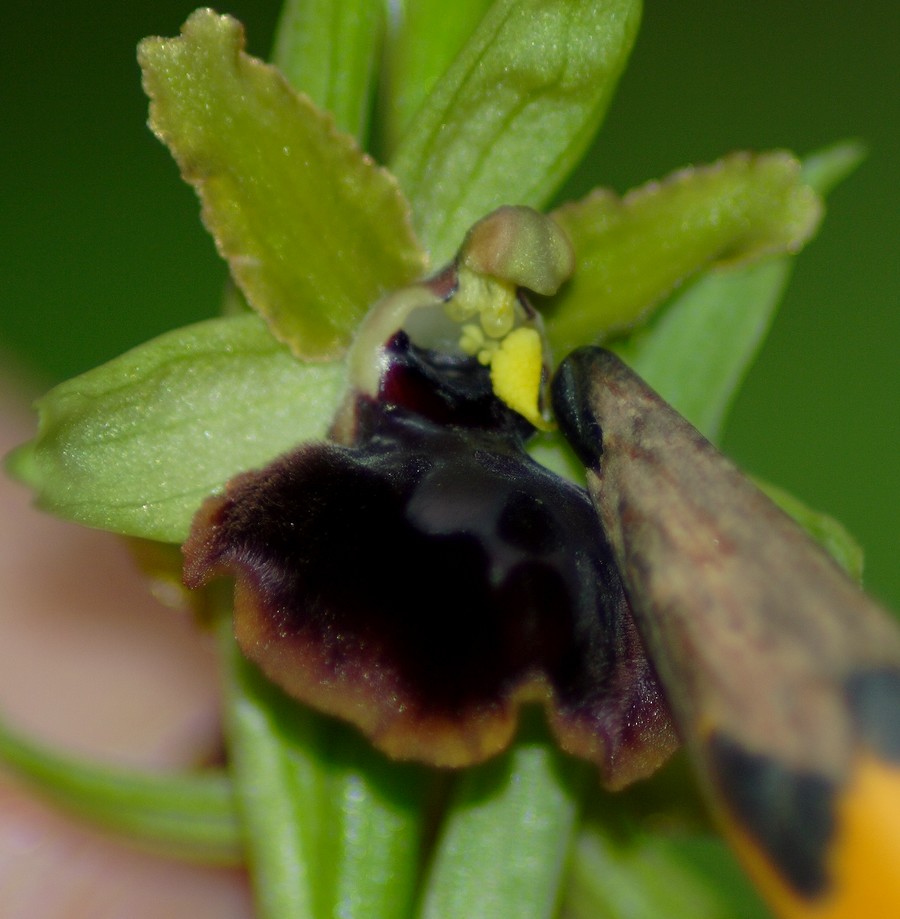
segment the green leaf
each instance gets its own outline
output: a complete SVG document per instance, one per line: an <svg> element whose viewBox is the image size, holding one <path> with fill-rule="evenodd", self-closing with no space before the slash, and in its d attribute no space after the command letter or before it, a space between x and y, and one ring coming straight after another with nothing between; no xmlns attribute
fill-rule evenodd
<svg viewBox="0 0 900 919"><path fill-rule="evenodd" d="M862 581L864 558L863 550L842 524L828 515L813 510L787 491L769 483L755 480L756 485L773 501L799 524L858 582Z"/></svg>
<svg viewBox="0 0 900 919"><path fill-rule="evenodd" d="M584 784L591 769L566 757L545 739L544 731L531 731L529 736L521 737L509 753L462 774L446 817L427 880L420 919L549 919L554 915Z"/></svg>
<svg viewBox="0 0 900 919"><path fill-rule="evenodd" d="M323 795L327 808L327 822L323 837L319 842L319 877L322 883L328 882L330 894L323 917L341 914L369 919L408 919L412 909L419 877L426 822L425 793L431 783L429 773L422 767L388 761L373 749L369 741L349 727L333 725L323 752L328 764L328 782Z"/></svg>
<svg viewBox="0 0 900 919"><path fill-rule="evenodd" d="M177 39L146 38L138 48L145 89L151 100L150 126L172 151L186 180L195 186L201 199L204 221L249 303L270 321L274 334L304 358L332 358L341 353L363 314L385 291L403 285L422 273L423 261L409 225L407 205L394 179L361 153L352 137L337 130L332 119L295 91L275 68L245 54L242 28L236 20L201 9L189 18Z"/></svg>
<svg viewBox="0 0 900 919"><path fill-rule="evenodd" d="M386 97L384 107L384 140L389 151L393 151L420 107L444 72L471 35L491 4L492 0L456 0L451 5L442 0L403 0L398 5L397 19L389 36L389 46L385 61Z"/></svg>
<svg viewBox="0 0 900 919"><path fill-rule="evenodd" d="M776 259L746 268L704 274L677 296L645 326L621 342L613 342L610 346L655 389L706 436L715 442L719 438L726 414L740 385L768 330L789 278L791 263L785 259Z"/></svg>
<svg viewBox="0 0 900 919"><path fill-rule="evenodd" d="M767 912L724 841L715 836L686 755L682 752L651 778L612 795L599 790L587 796L585 810L574 845L561 909L563 919L768 919Z"/></svg>
<svg viewBox="0 0 900 919"><path fill-rule="evenodd" d="M280 735L278 712L284 706L280 696L239 653L230 634L230 620L223 620L222 656L229 670L226 685L226 727L230 766L235 786L235 795L244 833L248 864L255 891L256 906L262 919L311 919L319 915L316 907L314 842L323 829L318 804L324 779L314 754L320 720L312 711L298 708L289 724L292 737L289 749Z"/></svg>
<svg viewBox="0 0 900 919"><path fill-rule="evenodd" d="M318 107L332 114L339 129L362 140L366 132L373 89L376 63L385 25L385 4L380 0L288 0L282 5L271 58L294 88L307 94Z"/></svg>
<svg viewBox="0 0 900 919"><path fill-rule="evenodd" d="M728 409L767 332L789 276L791 261L785 258L774 258L749 267L736 267L707 271L669 302L650 322L628 337L611 345L655 389L714 442L719 436ZM862 155L859 146L842 143L809 158L816 165L810 177L822 183L816 191L823 192L854 168Z"/></svg>
<svg viewBox="0 0 900 919"><path fill-rule="evenodd" d="M200 501L239 472L264 465L301 441L324 437L345 385L345 370L342 364L310 364L298 360L272 337L263 321L252 313L209 321L170 332L55 388L37 403L41 423L36 439L11 455L10 471L35 489L39 505L60 516L103 529L162 541L183 542Z"/></svg>
<svg viewBox="0 0 900 919"><path fill-rule="evenodd" d="M472 223L502 204L522 204L541 209L585 150L599 126L634 40L640 17L640 2L631 0L497 0L420 109L392 160L392 168L413 205L416 228L437 265L450 259Z"/></svg>
<svg viewBox="0 0 900 919"><path fill-rule="evenodd" d="M296 704L278 691L238 652L226 621L223 636L231 671L227 703L229 745L237 798L246 831L248 853L261 919L330 919L336 915L371 919L405 919L409 916L418 872L423 829L425 771L384 761L356 732Z"/></svg>
<svg viewBox="0 0 900 919"><path fill-rule="evenodd" d="M814 233L821 216L821 203L813 190L802 181L799 161L785 153L751 154L737 152L710 166L682 170L660 182L652 182L621 197L600 188L580 202L564 205L552 214L572 239L579 263L573 279L546 308L546 328L557 354L566 354L577 346L621 334L645 320L649 312L687 278L710 265L747 263L764 255L797 251Z"/></svg>
<svg viewBox="0 0 900 919"><path fill-rule="evenodd" d="M769 915L721 840L699 833L655 831L650 833L628 824L614 828L603 822L594 822L578 836L562 909L565 919L714 919L768 919Z"/></svg>
<svg viewBox="0 0 900 919"><path fill-rule="evenodd" d="M223 865L239 864L242 859L242 846L228 778L222 772L171 775L144 773L92 764L45 748L11 729L0 720L0 761L33 788L49 797L57 804L85 819L159 849L167 855Z"/></svg>
<svg viewBox="0 0 900 919"><path fill-rule="evenodd" d="M865 158L867 152L864 144L856 140L846 140L831 145L806 157L803 162L802 168L804 180L810 184L820 195L824 196L856 170Z"/></svg>

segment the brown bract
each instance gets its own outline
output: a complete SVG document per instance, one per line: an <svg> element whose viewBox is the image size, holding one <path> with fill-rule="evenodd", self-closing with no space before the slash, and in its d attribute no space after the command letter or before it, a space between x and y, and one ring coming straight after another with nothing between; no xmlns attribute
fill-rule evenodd
<svg viewBox="0 0 900 919"><path fill-rule="evenodd" d="M895 840L900 802L900 632L892 618L861 591L824 551L615 355L594 347L572 353L561 365L552 389L557 420L588 469L588 486L632 602L635 616L671 702L673 715L728 838L778 915L840 917L900 915L900 860Z"/></svg>

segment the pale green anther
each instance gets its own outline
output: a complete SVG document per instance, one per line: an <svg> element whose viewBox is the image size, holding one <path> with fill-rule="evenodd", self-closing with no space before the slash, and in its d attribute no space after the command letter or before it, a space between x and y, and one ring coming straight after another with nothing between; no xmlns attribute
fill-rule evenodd
<svg viewBox="0 0 900 919"><path fill-rule="evenodd" d="M470 272L460 271L457 289L445 305L445 311L448 318L455 322L465 322L477 316L488 294L489 284L487 280L478 275L474 275Z"/></svg>
<svg viewBox="0 0 900 919"><path fill-rule="evenodd" d="M484 335L492 339L502 338L511 331L515 324L517 311L515 287L508 282L483 275L461 265L458 272L457 290L445 306L446 314L452 321L465 322L477 316Z"/></svg>
<svg viewBox="0 0 900 919"><path fill-rule="evenodd" d="M485 337L480 327L474 324L468 323L463 325L459 344L462 350L468 355L475 356L485 346Z"/></svg>
<svg viewBox="0 0 900 919"><path fill-rule="evenodd" d="M466 235L457 257L458 283L456 291L445 307L448 317L457 322L464 322L478 315L483 333L490 339L503 339L516 325L517 313L516 288L520 287L546 295L553 295L574 269L574 253L565 232L551 219L525 206L503 206L477 222ZM478 348L470 331L462 333L467 343L462 348Z"/></svg>
<svg viewBox="0 0 900 919"><path fill-rule="evenodd" d="M488 337L496 339L502 338L511 331L515 322L515 302L514 291L505 286L497 285L494 295L485 305L481 312L481 325Z"/></svg>
<svg viewBox="0 0 900 919"><path fill-rule="evenodd" d="M554 220L528 207L520 206L504 206L494 211L474 225L467 234L460 251L460 263L477 273L504 280L542 295L553 295L572 274L575 262L572 246L566 234Z"/></svg>

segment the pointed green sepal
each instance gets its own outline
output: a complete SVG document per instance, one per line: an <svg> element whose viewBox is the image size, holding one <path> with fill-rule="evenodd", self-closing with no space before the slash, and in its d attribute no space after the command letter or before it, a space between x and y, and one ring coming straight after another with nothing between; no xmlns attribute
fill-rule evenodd
<svg viewBox="0 0 900 919"><path fill-rule="evenodd" d="M443 0L416 0L411 3L404 3L388 36L388 46L385 60L384 115L383 119L384 141L389 151L393 151L434 86L464 45L491 5L493 0L456 0L452 5Z"/></svg>

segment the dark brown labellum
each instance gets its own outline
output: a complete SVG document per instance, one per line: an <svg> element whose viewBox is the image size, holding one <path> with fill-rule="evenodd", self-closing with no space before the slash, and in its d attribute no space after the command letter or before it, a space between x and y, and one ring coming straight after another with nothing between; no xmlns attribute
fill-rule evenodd
<svg viewBox="0 0 900 919"><path fill-rule="evenodd" d="M400 332L392 341L379 397L357 397L353 444L307 444L262 470L244 474L202 507L185 548L187 583L196 587L218 572L237 577L235 627L241 647L286 693L356 724L390 755L455 766L478 762L505 747L514 732L521 701L543 701L562 747L598 762L606 782L616 787L653 770L675 746L667 711L639 638L603 532L587 493L536 464L523 449L532 427L493 396L487 370L474 359L422 350Z"/></svg>

